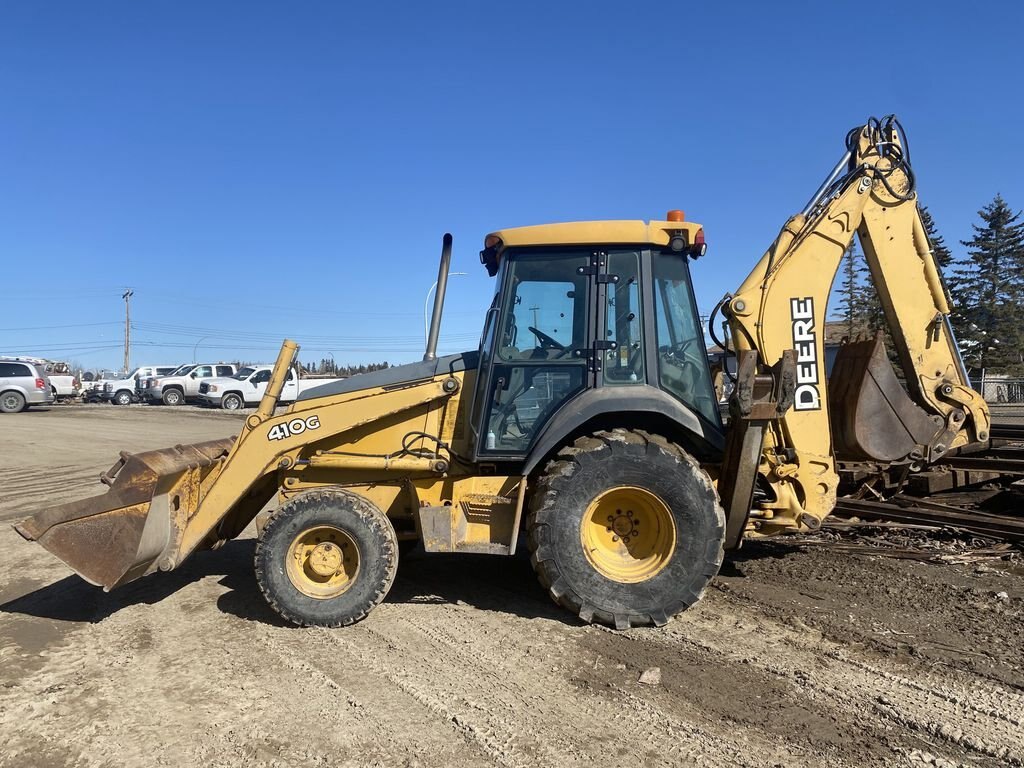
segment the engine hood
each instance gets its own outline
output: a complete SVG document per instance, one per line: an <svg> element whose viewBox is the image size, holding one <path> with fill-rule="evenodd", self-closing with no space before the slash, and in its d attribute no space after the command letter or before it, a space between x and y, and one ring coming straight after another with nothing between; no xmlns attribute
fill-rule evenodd
<svg viewBox="0 0 1024 768"><path fill-rule="evenodd" d="M433 361L423 361L402 365L358 375L345 379L310 388L299 395L298 400L306 400L357 391L429 379L441 374L477 369L478 363L478 351L472 351L441 357Z"/></svg>

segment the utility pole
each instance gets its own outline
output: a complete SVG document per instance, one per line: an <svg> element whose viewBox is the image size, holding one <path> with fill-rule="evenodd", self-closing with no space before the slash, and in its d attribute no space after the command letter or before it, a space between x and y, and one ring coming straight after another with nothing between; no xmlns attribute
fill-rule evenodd
<svg viewBox="0 0 1024 768"><path fill-rule="evenodd" d="M533 306L529 307L529 311L533 312L533 323L534 327L539 329L538 316L538 312L540 308L539 306Z"/></svg>
<svg viewBox="0 0 1024 768"><path fill-rule="evenodd" d="M121 297L125 302L126 311L125 328L124 355L124 373L127 374L130 369L130 299L133 295L133 290L127 289Z"/></svg>

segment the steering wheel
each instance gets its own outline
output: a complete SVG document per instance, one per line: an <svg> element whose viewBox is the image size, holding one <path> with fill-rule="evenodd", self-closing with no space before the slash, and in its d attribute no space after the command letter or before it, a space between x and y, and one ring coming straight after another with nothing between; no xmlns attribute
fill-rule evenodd
<svg viewBox="0 0 1024 768"><path fill-rule="evenodd" d="M554 349L563 351L568 348L549 335L530 325L527 329L536 336L540 343L542 349Z"/></svg>
<svg viewBox="0 0 1024 768"><path fill-rule="evenodd" d="M699 362L699 358L695 359L694 355L690 354L688 350L699 342L700 338L690 338L666 350L665 355L668 359L676 362L682 370L692 369L692 375L699 379L701 373L701 366Z"/></svg>
<svg viewBox="0 0 1024 768"><path fill-rule="evenodd" d="M699 339L695 337L686 340L678 345L678 350L677 354L681 356L690 357L686 354L690 347L697 344Z"/></svg>

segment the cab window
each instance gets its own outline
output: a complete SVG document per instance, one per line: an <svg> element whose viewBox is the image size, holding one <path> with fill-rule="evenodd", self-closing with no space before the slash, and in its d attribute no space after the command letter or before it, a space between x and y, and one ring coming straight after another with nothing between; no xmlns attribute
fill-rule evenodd
<svg viewBox="0 0 1024 768"><path fill-rule="evenodd" d="M558 359L566 357L566 353L586 347L586 306L588 278L576 272L590 263L586 254L537 254L530 256L520 256L512 265L512 276L497 356L504 360L539 359Z"/></svg>
<svg viewBox="0 0 1024 768"><path fill-rule="evenodd" d="M661 388L681 400L713 423L718 423L720 419L709 370L702 327L699 320L685 257L667 251L652 254L654 300L656 320L655 327L658 352L658 377Z"/></svg>
<svg viewBox="0 0 1024 768"><path fill-rule="evenodd" d="M506 254L507 265L496 337L496 354L483 404L485 413L483 434L477 435L479 453L513 456L524 455L541 429L564 402L583 389L587 380L586 351L588 344L588 308L590 279L585 269L589 264L589 254L581 251L546 251Z"/></svg>
<svg viewBox="0 0 1024 768"><path fill-rule="evenodd" d="M634 250L628 251L612 251L608 253L608 273L616 279L607 285L605 301L605 336L615 347L604 351L604 385L610 386L644 384L640 280L639 275L640 252Z"/></svg>

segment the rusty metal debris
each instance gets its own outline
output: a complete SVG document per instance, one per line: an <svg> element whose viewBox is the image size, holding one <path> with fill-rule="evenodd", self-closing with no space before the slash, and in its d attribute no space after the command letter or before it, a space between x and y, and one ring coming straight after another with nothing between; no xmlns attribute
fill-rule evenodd
<svg viewBox="0 0 1024 768"><path fill-rule="evenodd" d="M1024 554L1020 546L984 536L970 535L964 536L963 532L941 526L881 521L848 520L831 517L819 533L791 539L791 543L800 546L825 546L834 551L902 559L908 559L937 564L967 564L996 561L1018 561Z"/></svg>

